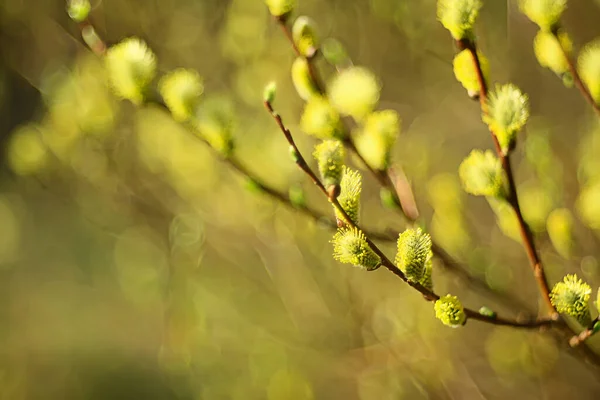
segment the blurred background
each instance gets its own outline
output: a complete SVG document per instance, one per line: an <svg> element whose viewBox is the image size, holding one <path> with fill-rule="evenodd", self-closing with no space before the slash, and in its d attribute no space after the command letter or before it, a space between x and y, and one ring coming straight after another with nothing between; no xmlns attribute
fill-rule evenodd
<svg viewBox="0 0 600 400"><path fill-rule="evenodd" d="M158 107L136 107L111 96L101 62L81 42L78 26L68 19L63 0L1 0L0 11L0 399L503 399L509 397L534 399L597 398L599 369L568 349L554 335L484 325L474 321L459 329L448 329L435 319L432 305L385 270L368 273L332 260L331 230L260 193ZM435 238L480 284L476 286L435 264L435 292L456 294L471 309L486 305L507 316L536 315L539 294L511 215L463 192L457 177L458 164L474 148L491 149L490 135L481 121L479 103L470 100L452 73L453 42L436 18L436 0L300 0L297 12L315 19L321 38L338 38L356 64L370 68L384 83L379 108L395 109L402 118L402 130L393 157L410 180L423 222ZM277 190L303 187L307 203L327 214L331 207L290 161L285 141L262 104L262 89L269 80L278 82L277 108L308 157L315 141L300 132L299 121L303 104L294 91L289 70L294 57L288 42L269 15L262 0L96 0L90 20L109 45L131 35L143 38L157 55L161 73L181 66L195 69L205 78L204 100L235 137L236 158ZM517 84L530 96L532 115L513 159L524 215L534 230L552 283L569 273L576 273L596 290L599 284L600 176L600 123L580 94L536 62L531 44L536 30L512 1L485 1L477 26L479 45L490 61L492 82ZM578 49L600 34L600 1L571 1L563 22ZM404 220L380 204L378 184L364 171L362 221L373 230L404 230ZM319 59L319 70L328 80L336 71ZM382 243L382 248L393 257L394 243ZM600 341L594 337L588 345L600 353Z"/></svg>

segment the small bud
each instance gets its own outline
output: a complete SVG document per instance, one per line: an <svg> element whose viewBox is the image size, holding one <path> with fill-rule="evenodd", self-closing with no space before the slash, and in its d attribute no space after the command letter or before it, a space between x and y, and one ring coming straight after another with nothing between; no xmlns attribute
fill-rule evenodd
<svg viewBox="0 0 600 400"><path fill-rule="evenodd" d="M574 244L573 237L573 228L574 220L570 211L565 208L553 210L547 218L547 231L553 245L559 254L566 259L569 259L572 253Z"/></svg>
<svg viewBox="0 0 600 400"><path fill-rule="evenodd" d="M297 57L294 61L291 68L292 81L297 92L300 98L307 101L313 97L319 95L319 91L310 74L309 63L304 57Z"/></svg>
<svg viewBox="0 0 600 400"><path fill-rule="evenodd" d="M339 203L350 218L357 225L359 221L360 205L360 199L362 188L362 177L359 172L350 169L344 166L342 177L340 184L340 194L337 199ZM336 218L341 222L346 223L344 216L334 207Z"/></svg>
<svg viewBox="0 0 600 400"><path fill-rule="evenodd" d="M356 228L340 228L334 236L332 242L334 246L334 258L339 262L351 264L357 267L363 268L369 271L377 269L381 264L381 259L369 246L363 233Z"/></svg>
<svg viewBox="0 0 600 400"><path fill-rule="evenodd" d="M154 54L148 47L145 42L137 38L128 38L109 48L106 54L105 61L111 86L117 95L134 103L139 105L143 101L145 92L154 78L156 71L156 58Z"/></svg>
<svg viewBox="0 0 600 400"><path fill-rule="evenodd" d="M341 114L351 116L357 120L361 120L373 111L379 100L380 94L381 86L375 75L367 69L362 67L349 67L336 75L331 83L329 87L329 96L333 107Z"/></svg>
<svg viewBox="0 0 600 400"><path fill-rule="evenodd" d="M599 332L600 330L600 321L597 321L594 325L592 331L593 334L595 334Z"/></svg>
<svg viewBox="0 0 600 400"><path fill-rule="evenodd" d="M304 16L300 16L295 21L292 28L292 34L294 42L301 55L307 58L310 58L314 56L319 47L319 42L316 30L316 25L311 18Z"/></svg>
<svg viewBox="0 0 600 400"><path fill-rule="evenodd" d="M382 204L386 207L392 209L396 209L398 208L398 204L394 195L388 188L382 187L380 190L380 199Z"/></svg>
<svg viewBox="0 0 600 400"><path fill-rule="evenodd" d="M265 0L265 2L268 7L271 14L276 17L283 17L287 15L293 11L296 5L296 0Z"/></svg>
<svg viewBox="0 0 600 400"><path fill-rule="evenodd" d="M294 146L290 145L288 148L288 153L289 151L290 156L295 163L298 163L300 160L300 156L298 152Z"/></svg>
<svg viewBox="0 0 600 400"><path fill-rule="evenodd" d="M100 37L97 33L92 25L87 25L82 28L82 38L88 47L90 49L95 52L101 53L105 50L104 47L105 45Z"/></svg>
<svg viewBox="0 0 600 400"><path fill-rule="evenodd" d="M302 129L307 133L321 139L343 139L343 130L339 114L330 104L327 100L319 96L312 96L305 106L300 123Z"/></svg>
<svg viewBox="0 0 600 400"><path fill-rule="evenodd" d="M265 86L263 93L263 101L266 103L272 104L275 100L277 88L277 86L275 82L271 82Z"/></svg>
<svg viewBox="0 0 600 400"><path fill-rule="evenodd" d="M326 61L333 66L339 69L349 67L352 63L347 52L341 42L333 38L329 38L323 41L321 52Z"/></svg>
<svg viewBox="0 0 600 400"><path fill-rule="evenodd" d="M457 296L447 295L442 297L435 302L434 308L436 317L445 325L454 328L464 325L466 322L466 315L463 307Z"/></svg>
<svg viewBox="0 0 600 400"><path fill-rule="evenodd" d="M288 194L291 204L295 207L300 208L305 206L306 202L305 193L301 185L294 185L289 188Z"/></svg>
<svg viewBox="0 0 600 400"><path fill-rule="evenodd" d="M381 171L385 171L388 167L390 163L390 153L400 131L400 120L396 111L391 110L375 111L368 115L365 121L361 132L356 139L358 149L371 168Z"/></svg>
<svg viewBox="0 0 600 400"><path fill-rule="evenodd" d="M506 184L506 178L502 168L500 160L489 150L483 152L480 150L473 150L468 157L464 159L459 168L459 175L461 179L464 190L469 193L475 195L492 197L501 199L505 199L507 195Z"/></svg>
<svg viewBox="0 0 600 400"><path fill-rule="evenodd" d="M255 194L259 194L263 192L263 189L261 185L253 179L251 178L247 178L245 184L245 188L250 192Z"/></svg>
<svg viewBox="0 0 600 400"><path fill-rule="evenodd" d="M494 319L498 316L497 315L494 311L489 308L485 306L482 306L479 310L479 314L485 316L489 318Z"/></svg>
<svg viewBox="0 0 600 400"><path fill-rule="evenodd" d="M170 72L161 78L158 85L159 91L171 113L176 121L187 121L195 116L204 88L202 80L196 71L181 68Z"/></svg>
<svg viewBox="0 0 600 400"><path fill-rule="evenodd" d="M600 39L596 39L585 46L580 53L578 60L578 69L582 80L585 84L594 100L598 104L600 104Z"/></svg>
<svg viewBox="0 0 600 400"><path fill-rule="evenodd" d="M588 302L592 291L590 286L575 275L567 275L562 282L557 283L553 288L550 295L551 301L558 312L572 316L579 321L582 325L586 326L590 324L591 320Z"/></svg>
<svg viewBox="0 0 600 400"><path fill-rule="evenodd" d="M558 41L554 34L543 30L539 30L534 39L534 51L536 58L541 66L549 69L562 78L571 77L567 60L564 54L572 54L573 45L571 40L566 32L562 31L558 31Z"/></svg>
<svg viewBox="0 0 600 400"><path fill-rule="evenodd" d="M478 96L481 88L480 87L476 66L472 56L469 50L463 50L454 57L453 64L453 70L456 78L467 91L471 98L476 95ZM488 60L478 49L477 54L485 81L488 81L490 72L490 65Z"/></svg>
<svg viewBox="0 0 600 400"><path fill-rule="evenodd" d="M414 229L408 229L401 233L397 242L397 253L395 259L396 266L403 272L410 281L415 282L421 282L423 278L426 274L427 264L430 263L433 256L431 248L432 244L430 235L424 232L419 228Z"/></svg>
<svg viewBox="0 0 600 400"><path fill-rule="evenodd" d="M566 0L520 0L520 9L530 20L538 25L542 30L551 31L558 23L566 7Z"/></svg>
<svg viewBox="0 0 600 400"><path fill-rule="evenodd" d="M235 146L233 135L236 125L234 108L229 97L222 95L214 95L214 94L205 98L202 103L202 107L198 107L197 117L190 121L202 137L207 140L213 149L217 151L220 155L226 158L233 153Z"/></svg>
<svg viewBox="0 0 600 400"><path fill-rule="evenodd" d="M488 110L483 115L483 120L489 127L498 140L503 153L508 154L515 144L517 132L523 128L527 121L529 116L529 106L528 97L522 93L520 89L514 85L510 84L501 86L497 86L494 92L490 93L487 102Z"/></svg>
<svg viewBox="0 0 600 400"><path fill-rule="evenodd" d="M450 33L455 40L470 39L473 37L473 27L479 11L482 5L481 0L438 0L437 7L437 18Z"/></svg>
<svg viewBox="0 0 600 400"><path fill-rule="evenodd" d="M343 145L338 140L326 140L315 146L315 150L313 154L318 163L318 168L325 187L340 185L344 169L344 161L345 153Z"/></svg>
<svg viewBox="0 0 600 400"><path fill-rule="evenodd" d="M70 18L75 22L79 23L85 21L88 17L91 10L91 5L89 0L70 0L68 3L67 11Z"/></svg>

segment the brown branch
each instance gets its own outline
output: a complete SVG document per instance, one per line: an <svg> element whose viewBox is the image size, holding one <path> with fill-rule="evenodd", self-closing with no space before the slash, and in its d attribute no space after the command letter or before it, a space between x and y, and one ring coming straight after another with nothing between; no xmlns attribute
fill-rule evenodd
<svg viewBox="0 0 600 400"><path fill-rule="evenodd" d="M326 197L343 217L344 221L348 226L363 231L348 215L338 201L336 196L326 188L310 167L301 153L294 140L290 130L286 128L281 117L273 108L271 102L265 101L264 105L274 119L289 145L296 163L301 170L306 173L311 180ZM502 325L530 329L553 325L555 321L548 319L540 319L522 322L495 316L487 316L471 309L465 308L465 313L468 318L495 325ZM367 245L380 257L383 266L406 283L421 293L426 300L432 302L437 300L441 297L431 290L418 283L410 281L405 274L374 244L365 233Z"/></svg>
<svg viewBox="0 0 600 400"><path fill-rule="evenodd" d="M574 81L575 85L581 93L586 101L590 104L598 116L600 116L600 105L593 98L589 90L582 80L578 72L574 62L562 44L558 36L559 32L558 26L552 30L552 34L555 38L560 47L566 61L570 73Z"/></svg>
<svg viewBox="0 0 600 400"><path fill-rule="evenodd" d="M583 343L592 336L596 333L595 326L599 321L599 317L596 317L587 328L577 335L573 336L569 341L570 346L575 347Z"/></svg>
<svg viewBox="0 0 600 400"><path fill-rule="evenodd" d="M534 242L533 236L529 227L523 217L518 199L517 189L512 170L509 154L505 154L502 150L496 134L490 128L490 131L496 152L501 161L502 167L507 177L509 188L508 201L515 213L517 218L520 232L527 255L544 301L549 309L551 319L557 320L559 316L551 302L550 297L550 290L543 266ZM479 96L482 112L487 114L487 101L488 89L477 52L475 42L467 40L462 40L457 42L459 48L468 50L472 57L475 67L480 88Z"/></svg>

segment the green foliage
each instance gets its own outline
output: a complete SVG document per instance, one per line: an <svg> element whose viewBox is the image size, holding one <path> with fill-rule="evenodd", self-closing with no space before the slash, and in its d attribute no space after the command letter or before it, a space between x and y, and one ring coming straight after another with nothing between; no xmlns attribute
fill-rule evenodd
<svg viewBox="0 0 600 400"><path fill-rule="evenodd" d="M381 264L381 259L370 247L367 242L364 234L359 230L355 228L340 228L334 236L332 242L334 246L334 258L340 262L350 264L370 271L378 268Z"/></svg>
<svg viewBox="0 0 600 400"><path fill-rule="evenodd" d="M155 76L156 72L156 58L154 54L148 47L145 42L137 38L133 37L124 40L108 49L105 59L109 80L114 91L118 96L131 101L136 104L141 104L144 99L144 95Z"/></svg>
<svg viewBox="0 0 600 400"><path fill-rule="evenodd" d="M340 141L334 140L326 140L315 146L315 150L313 154L318 163L318 167L324 186L327 188L334 185L340 185L344 171L344 162L345 152L344 147Z"/></svg>
<svg viewBox="0 0 600 400"><path fill-rule="evenodd" d="M299 16L294 22L292 29L292 34L294 42L301 55L308 58L313 56L319 48L319 39L316 30L316 24L312 19L306 16Z"/></svg>
<svg viewBox="0 0 600 400"><path fill-rule="evenodd" d="M159 82L159 91L175 120L180 121L185 121L194 117L196 113L204 88L202 80L196 71L181 68L168 73L163 76Z"/></svg>
<svg viewBox="0 0 600 400"><path fill-rule="evenodd" d="M550 31L557 25L563 13L567 6L566 0L520 0L520 9L528 18L539 26L543 30Z"/></svg>
<svg viewBox="0 0 600 400"><path fill-rule="evenodd" d="M297 57L292 64L291 71L292 81L297 92L300 98L306 101L310 100L313 96L318 96L319 92L310 74L309 61L303 57Z"/></svg>
<svg viewBox="0 0 600 400"><path fill-rule="evenodd" d="M554 247L559 254L566 259L570 258L574 247L573 230L574 219L570 211L565 208L552 210L547 219L547 232Z"/></svg>
<svg viewBox="0 0 600 400"><path fill-rule="evenodd" d="M374 110L379 100L381 87L379 82L374 74L364 67L351 67L343 70L335 76L329 87L329 95L331 103L336 110L343 115L348 115L360 121Z"/></svg>
<svg viewBox="0 0 600 400"><path fill-rule="evenodd" d="M489 149L484 152L480 150L473 150L463 161L459 168L459 174L464 190L469 193L474 195L491 197L500 199L504 199L507 195L506 182L506 178L502 168L501 162Z"/></svg>
<svg viewBox="0 0 600 400"><path fill-rule="evenodd" d="M597 104L600 104L600 39L596 39L586 45L579 55L578 64L578 69L582 80L587 87L594 100Z"/></svg>
<svg viewBox="0 0 600 400"><path fill-rule="evenodd" d="M430 282L431 276L431 262L433 255L431 248L432 244L430 235L419 228L414 229L408 229L399 235L397 243L397 253L395 259L395 264L406 276L412 282L420 282L425 278Z"/></svg>
<svg viewBox="0 0 600 400"><path fill-rule="evenodd" d="M572 316L576 319L583 325L587 326L591 321L589 306L590 295L592 291L590 286L575 275L568 274L562 282L558 282L553 288L550 295L552 303L558 312Z"/></svg>
<svg viewBox="0 0 600 400"><path fill-rule="evenodd" d="M565 81L569 82L572 78L570 74L567 60L564 54L571 54L573 46L572 42L568 34L563 31L559 31L556 37L552 32L539 30L534 39L534 53L540 65L551 70Z"/></svg>
<svg viewBox="0 0 600 400"><path fill-rule="evenodd" d="M435 315L444 325L454 328L464 325L466 322L466 315L463 307L459 299L455 296L448 294L436 301L434 305Z"/></svg>
<svg viewBox="0 0 600 400"><path fill-rule="evenodd" d="M361 154L372 168L383 171L388 168L390 161L390 153L400 131L400 120L396 111L392 110L375 111L368 115L365 120L361 132L356 138L357 146Z"/></svg>
<svg viewBox="0 0 600 400"><path fill-rule="evenodd" d="M82 22L86 20L91 10L91 5L89 0L68 0L67 11L69 16L73 21L78 22Z"/></svg>
<svg viewBox="0 0 600 400"><path fill-rule="evenodd" d="M453 58L453 70L456 78L468 92L470 97L480 93L480 86L476 66L472 56L469 50L462 50ZM483 75L486 82L489 78L490 70L490 65L488 60L478 49L477 53Z"/></svg>
<svg viewBox="0 0 600 400"><path fill-rule="evenodd" d="M265 2L268 7L269 11L273 16L278 17L283 17L290 13L295 9L297 1L295 0L265 0Z"/></svg>
<svg viewBox="0 0 600 400"><path fill-rule="evenodd" d="M437 18L450 33L455 40L470 39L474 36L473 29L475 22L482 4L481 0L438 0L437 7Z"/></svg>
<svg viewBox="0 0 600 400"><path fill-rule="evenodd" d="M327 99L320 96L314 96L310 98L305 106L300 123L302 130L309 134L321 139L343 139L343 129L339 114L331 105Z"/></svg>
<svg viewBox="0 0 600 400"><path fill-rule="evenodd" d="M350 218L354 223L358 224L360 211L360 199L362 188L362 177L359 172L344 166L342 177L340 184L340 194L338 197L338 201ZM346 222L344 217L334 206L335 213L338 220L344 223Z"/></svg>

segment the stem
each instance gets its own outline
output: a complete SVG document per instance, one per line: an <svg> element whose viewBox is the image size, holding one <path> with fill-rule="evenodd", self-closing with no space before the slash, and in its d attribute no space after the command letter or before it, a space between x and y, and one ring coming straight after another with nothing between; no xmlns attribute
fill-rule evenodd
<svg viewBox="0 0 600 400"><path fill-rule="evenodd" d="M559 28L552 29L552 33L560 47L563 54L567 63L568 68L573 78L575 86L579 89L584 98L592 107L598 116L600 117L600 105L593 98L589 90L582 80L578 72L574 62L566 50L562 45L560 40L558 36Z"/></svg>
<svg viewBox="0 0 600 400"><path fill-rule="evenodd" d="M595 324L599 322L599 317L596 317L586 329L579 334L574 336L569 340L569 345L570 343L571 347L575 347L581 344L595 334L594 329Z"/></svg>
<svg viewBox="0 0 600 400"><path fill-rule="evenodd" d="M557 320L559 316L551 302L549 285L544 270L543 265L537 251L530 228L524 219L520 208L514 176L511 165L509 154L504 154L494 132L490 129L491 134L496 152L501 161L502 167L508 179L509 189L508 201L515 212L518 221L520 232L527 255L544 301L550 312L550 319ZM480 89L479 99L483 113L487 113L487 100L488 90L476 49L476 44L472 41L463 40L458 42L458 46L462 49L466 49L470 52L475 66Z"/></svg>
<svg viewBox="0 0 600 400"><path fill-rule="evenodd" d="M306 173L311 180L328 199L339 213L342 215L345 222L348 226L363 231L348 215L340 204L335 196L330 193L310 167L301 153L294 140L290 130L286 128L281 117L273 108L271 102L265 101L264 105L274 119L291 148L296 163L301 170ZM438 300L440 296L418 283L410 281L406 276L365 234L365 238L368 245L380 258L383 266L406 283L423 295L426 300L432 302ZM540 319L531 321L521 322L495 316L496 317L485 316L471 309L465 308L465 313L467 317L476 320L495 325L503 325L521 328L537 328L543 326L550 326L556 322L551 319Z"/></svg>

